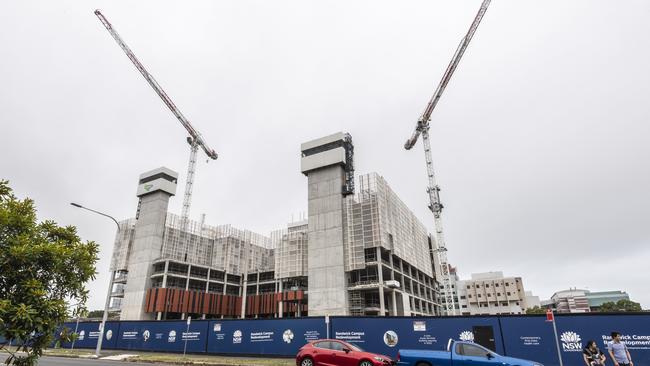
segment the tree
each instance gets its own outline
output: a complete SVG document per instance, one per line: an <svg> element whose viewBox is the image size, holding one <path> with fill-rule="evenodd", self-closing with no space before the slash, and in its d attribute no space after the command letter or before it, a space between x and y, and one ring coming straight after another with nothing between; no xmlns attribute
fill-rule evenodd
<svg viewBox="0 0 650 366"><path fill-rule="evenodd" d="M18 347L14 351L5 345L0 347L10 354L4 364L27 366L34 365L44 349L52 342L55 332L59 326L68 316L67 301L79 304L77 311L83 308L88 294L84 284L95 277L95 266L98 256L98 245L92 241L82 242L73 226L62 227L49 220L38 222L34 202L28 198L20 200L15 197L7 181L0 180L0 274L0 336ZM64 330L61 335L68 340L71 336L70 332Z"/></svg>
<svg viewBox="0 0 650 366"><path fill-rule="evenodd" d="M532 307L534 308L530 308L526 309L526 314L545 314L547 310L547 309L542 307L536 306Z"/></svg>
<svg viewBox="0 0 650 366"><path fill-rule="evenodd" d="M626 299L622 299L616 302L606 302L602 304L599 308L599 312L637 312L642 311L640 303L634 302Z"/></svg>

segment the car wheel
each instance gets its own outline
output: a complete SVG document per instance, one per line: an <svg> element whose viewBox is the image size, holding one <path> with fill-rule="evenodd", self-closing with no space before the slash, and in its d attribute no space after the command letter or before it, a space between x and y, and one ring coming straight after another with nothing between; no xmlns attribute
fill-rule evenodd
<svg viewBox="0 0 650 366"><path fill-rule="evenodd" d="M314 364L311 358L310 357L306 357L301 361L300 365L303 366L314 366Z"/></svg>
<svg viewBox="0 0 650 366"><path fill-rule="evenodd" d="M359 366L373 366L373 365L370 361L366 360L364 360L360 362Z"/></svg>

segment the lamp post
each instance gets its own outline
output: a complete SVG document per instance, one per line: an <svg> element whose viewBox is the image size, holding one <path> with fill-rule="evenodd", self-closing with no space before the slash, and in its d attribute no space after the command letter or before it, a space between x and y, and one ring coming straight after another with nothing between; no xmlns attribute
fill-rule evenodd
<svg viewBox="0 0 650 366"><path fill-rule="evenodd" d="M105 325L108 317L108 314L112 289L115 273L111 271L109 284L108 291L106 298L104 310L102 320L99 327L99 335L95 354L95 358L99 358L101 351L102 343L104 336ZM109 215L92 209L88 208L76 203L70 203L72 206L86 210L109 218L114 221L117 227L119 233L121 228L119 223L116 219Z"/></svg>

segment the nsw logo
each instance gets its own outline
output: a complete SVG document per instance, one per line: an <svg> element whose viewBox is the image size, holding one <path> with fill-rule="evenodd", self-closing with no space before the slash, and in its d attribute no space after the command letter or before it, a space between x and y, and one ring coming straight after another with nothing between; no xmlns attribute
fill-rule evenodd
<svg viewBox="0 0 650 366"><path fill-rule="evenodd" d="M474 342L474 336L473 332L466 330L467 331L462 331L459 335L459 339L463 341L472 342Z"/></svg>
<svg viewBox="0 0 650 366"><path fill-rule="evenodd" d="M563 350L567 352L580 352L583 348L580 335L572 331L567 331L561 334L560 339L562 343Z"/></svg>
<svg viewBox="0 0 650 366"><path fill-rule="evenodd" d="M240 330L236 330L233 334L233 342L234 344L238 344L241 343L242 339L242 335L243 335L241 331Z"/></svg>
<svg viewBox="0 0 650 366"><path fill-rule="evenodd" d="M85 332L86 331L82 330L78 333L78 340L82 341L83 339L84 341L85 336Z"/></svg>

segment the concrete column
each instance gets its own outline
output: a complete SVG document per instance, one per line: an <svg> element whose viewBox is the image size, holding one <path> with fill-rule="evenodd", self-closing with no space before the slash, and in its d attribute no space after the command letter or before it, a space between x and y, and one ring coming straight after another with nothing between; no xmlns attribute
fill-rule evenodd
<svg viewBox="0 0 650 366"><path fill-rule="evenodd" d="M248 277L248 273L244 273L242 278L243 282L242 291L241 290L242 296L242 303L241 307L240 318L244 319L246 315L245 310L246 312L247 300L247 295Z"/></svg>
<svg viewBox="0 0 650 366"><path fill-rule="evenodd" d="M381 247L376 247L376 253L378 260L378 270L379 288L380 310L380 316L385 316L385 311L384 290L383 267L381 255Z"/></svg>
<svg viewBox="0 0 650 366"><path fill-rule="evenodd" d="M278 317L281 318L283 317L283 302L284 301L280 300L278 306ZM278 291L282 296L283 291L283 287L282 280L280 280L279 283L279 291Z"/></svg>

